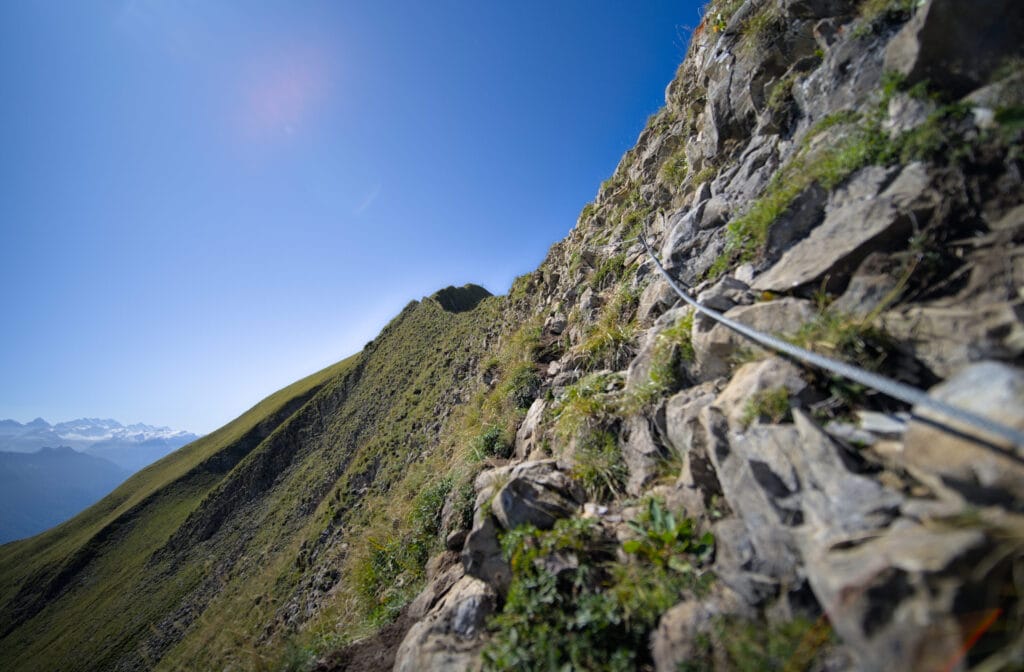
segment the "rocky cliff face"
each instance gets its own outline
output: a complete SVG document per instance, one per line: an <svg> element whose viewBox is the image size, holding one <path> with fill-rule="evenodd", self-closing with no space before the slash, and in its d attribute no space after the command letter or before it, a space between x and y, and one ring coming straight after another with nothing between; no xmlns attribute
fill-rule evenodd
<svg viewBox="0 0 1024 672"><path fill-rule="evenodd" d="M681 303L645 252L640 235L700 302L750 326L924 389L934 397L1024 430L1023 256L1024 8L1015 0L869 0L714 0L656 114L564 241L502 298L475 287L447 288L406 308L360 355L274 395L230 425L150 468L66 526L0 552L0 666L22 669L620 669L1003 670L1024 658L1021 577L1024 573L1024 448L762 349Z"/></svg>
<svg viewBox="0 0 1024 672"><path fill-rule="evenodd" d="M518 310L542 320L548 356L539 366L539 392L518 428L512 459L477 475L475 521L468 533L453 533L426 589L410 608L414 622L398 652L395 670L535 667L702 669L832 669L1007 669L1024 655L1020 595L1024 447L968 429L753 346L728 329L687 308L659 275L637 237L644 234L672 273L707 305L740 322L925 389L935 397L1024 428L1024 327L1022 319L1024 195L1021 185L1024 8L1014 2L897 1L751 0L712 2L659 111L568 235L535 272L517 280L510 295Z"/></svg>

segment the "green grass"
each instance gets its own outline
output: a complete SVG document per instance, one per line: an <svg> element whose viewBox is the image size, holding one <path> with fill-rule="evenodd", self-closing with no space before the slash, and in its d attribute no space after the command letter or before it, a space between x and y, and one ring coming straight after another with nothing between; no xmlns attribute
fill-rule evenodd
<svg viewBox="0 0 1024 672"><path fill-rule="evenodd" d="M659 175L662 180L675 187L680 185L687 176L689 168L685 150L685 142L679 147L665 160L659 171Z"/></svg>
<svg viewBox="0 0 1024 672"><path fill-rule="evenodd" d="M596 429L586 433L579 441L574 456L574 465L571 471L572 478L578 480L591 500L598 501L606 501L624 494L628 473L616 435L608 430Z"/></svg>
<svg viewBox="0 0 1024 672"><path fill-rule="evenodd" d="M774 388L757 392L750 398L745 406L743 416L741 421L744 426L748 426L756 421L765 420L775 423L779 423L785 420L790 414L791 405L789 395L789 391L785 388Z"/></svg>

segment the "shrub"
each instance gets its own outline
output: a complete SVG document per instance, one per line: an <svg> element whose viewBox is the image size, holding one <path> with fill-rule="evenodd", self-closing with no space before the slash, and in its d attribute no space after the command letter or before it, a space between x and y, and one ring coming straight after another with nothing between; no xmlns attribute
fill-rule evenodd
<svg viewBox="0 0 1024 672"><path fill-rule="evenodd" d="M649 498L646 511L638 520L629 521L629 525L638 536L623 543L623 550L640 557L649 563L669 568L682 573L688 573L694 571L694 566L684 558L688 555L694 556L701 562L708 561L713 550L714 539L712 534L708 532L698 538L695 532L695 525L693 519L684 519L677 521L673 513L665 510L656 498Z"/></svg>
<svg viewBox="0 0 1024 672"><path fill-rule="evenodd" d="M507 437L505 428L499 425L491 425L482 433L479 436L474 447L476 456L480 458L492 457L507 458L512 454L513 447L512 443Z"/></svg>
<svg viewBox="0 0 1024 672"><path fill-rule="evenodd" d="M523 363L515 368L503 384L503 388L513 407L521 410L528 409L537 395L541 381L532 363Z"/></svg>
<svg viewBox="0 0 1024 672"><path fill-rule="evenodd" d="M675 391L682 383L679 369L682 362L694 362L695 353L692 341L692 333L694 314L690 311L680 318L676 323L659 333L655 342L650 373L650 380L656 387L665 392Z"/></svg>
<svg viewBox="0 0 1024 672"><path fill-rule="evenodd" d="M514 575L504 609L489 622L494 635L483 656L485 670L541 670L586 669L632 670L650 665L648 639L661 614L681 599L682 593L696 585L695 571L679 572L665 565L648 563L641 557L626 565L614 563L616 544L593 520L574 518L559 520L551 531L543 532L531 527L518 528L505 536L502 544Z"/></svg>

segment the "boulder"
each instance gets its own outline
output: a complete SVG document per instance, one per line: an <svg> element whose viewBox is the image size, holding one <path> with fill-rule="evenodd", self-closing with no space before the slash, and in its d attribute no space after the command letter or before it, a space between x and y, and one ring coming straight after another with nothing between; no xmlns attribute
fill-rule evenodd
<svg viewBox="0 0 1024 672"><path fill-rule="evenodd" d="M655 320L675 303L679 298L664 278L659 275L647 285L641 295L637 311L637 316L640 321L646 323Z"/></svg>
<svg viewBox="0 0 1024 672"><path fill-rule="evenodd" d="M708 440L703 426L700 421L700 411L714 402L718 392L717 383L709 382L685 390L675 395L667 402L665 410L665 433L671 448L680 456L682 464L677 484L681 491L680 495L688 516L703 515L713 498L722 496L721 487L707 453Z"/></svg>
<svg viewBox="0 0 1024 672"><path fill-rule="evenodd" d="M497 535L498 527L492 515L486 515L480 524L476 525L467 536L463 548L461 557L466 574L481 580L494 588L501 594L505 594L511 582L511 570L504 557Z"/></svg>
<svg viewBox="0 0 1024 672"><path fill-rule="evenodd" d="M469 576L464 576L455 583L422 619L413 624L403 640L396 655L394 668L395 672L418 672L422 670L477 670L481 668L480 652L485 643L485 624L487 617L496 609L497 597L493 589L484 582Z"/></svg>
<svg viewBox="0 0 1024 672"><path fill-rule="evenodd" d="M974 361L986 359L1014 359L1024 355L1024 325L1013 302L1004 301L995 303L977 305L912 305L883 313L882 322L885 329L893 338L910 345L915 356L937 375L946 378L951 377Z"/></svg>
<svg viewBox="0 0 1024 672"><path fill-rule="evenodd" d="M956 664L969 633L961 630L962 624L976 623L979 614L989 613L998 602L991 593L998 583L983 588L968 578L985 552L986 539L982 531L967 529L929 529L909 523L892 527L880 537L866 541L863 537L808 551L805 557L808 578L833 627L859 661L861 668L869 670L919 670L960 669Z"/></svg>
<svg viewBox="0 0 1024 672"><path fill-rule="evenodd" d="M796 583L799 570L798 554L792 529L804 522L798 494L799 484L783 447L799 442L799 434L794 427L758 425L743 434L730 434L726 419L716 407L710 406L701 410L701 417L709 442L707 451L728 505L744 525L754 557L748 565L756 572L790 583Z"/></svg>
<svg viewBox="0 0 1024 672"><path fill-rule="evenodd" d="M1024 32L1024 8L1018 0L976 0L970 3L970 11L964 11L966 5L960 0L928 0L889 43L885 51L885 69L903 74L910 85L926 81L949 92L954 97L960 97L988 81L994 70L1012 56L1024 54L1024 43L1020 40Z"/></svg>
<svg viewBox="0 0 1024 672"><path fill-rule="evenodd" d="M509 473L507 482L497 492L492 502L492 511L495 518L505 530L511 530L522 525L533 525L542 529L550 529L556 520L573 515L578 509L584 498L577 484L566 474L558 469L554 460L540 460L518 464Z"/></svg>
<svg viewBox="0 0 1024 672"><path fill-rule="evenodd" d="M884 487L872 478L851 471L852 456L844 455L843 450L824 433L804 411L794 409L794 421L799 434L799 442L781 446L800 481L800 495L804 526L804 535L815 537L821 543L859 533L869 533L885 527L899 512L903 496Z"/></svg>
<svg viewBox="0 0 1024 672"><path fill-rule="evenodd" d="M916 407L904 438L904 449L899 456L900 462L936 489L950 491L970 502L977 504L1001 504L1019 511L1024 510L1024 446L1013 446L1008 441L946 417L928 407ZM971 365L930 391L929 396L959 408L974 412L1013 428L1024 431L1024 370L1003 363L987 361Z"/></svg>
<svg viewBox="0 0 1024 672"><path fill-rule="evenodd" d="M758 393L782 388L786 389L791 400L796 400L810 390L799 369L790 361L774 356L766 359L745 364L736 371L732 378L715 400L715 405L724 414L732 428L743 429L749 403Z"/></svg>
<svg viewBox="0 0 1024 672"><path fill-rule="evenodd" d="M731 329L707 317L697 316L694 321L692 342L694 350L696 375L701 380L708 380L729 374L732 367L732 360L743 348L758 352L764 351L745 337L738 334ZM785 298L774 301L758 303L747 306L738 306L726 312L726 316L749 327L771 334L795 333L805 323L811 320L816 313L814 305L809 301L792 298Z"/></svg>
<svg viewBox="0 0 1024 672"><path fill-rule="evenodd" d="M651 650L657 672L676 672L687 661L702 653L700 639L711 634L715 620L720 617L741 614L749 617L751 611L743 602L740 597L725 585L717 584L713 593L697 601L684 601L674 606L661 616L657 629L651 634Z"/></svg>
<svg viewBox="0 0 1024 672"><path fill-rule="evenodd" d="M930 181L926 167L920 163L912 163L905 167L898 177L876 198L871 198L888 180L891 170L879 167L868 167L859 172L848 185L833 194L823 222L806 237L783 254L779 261L755 280L754 288L763 291L787 292L805 285L818 283L827 276L827 287L841 290L856 266L872 251L890 244L897 245L906 241L913 229L914 221L926 222L938 195L930 189Z"/></svg>

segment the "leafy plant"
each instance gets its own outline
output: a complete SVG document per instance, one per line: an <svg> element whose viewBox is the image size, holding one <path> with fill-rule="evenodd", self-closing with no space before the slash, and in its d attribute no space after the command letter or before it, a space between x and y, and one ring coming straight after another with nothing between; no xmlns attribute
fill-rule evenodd
<svg viewBox="0 0 1024 672"><path fill-rule="evenodd" d="M673 513L664 509L656 498L649 498L646 514L636 521L629 521L629 525L639 537L623 542L623 549L628 553L636 555L650 563L684 573L693 572L693 566L684 559L685 555L695 556L699 561L706 561L711 555L714 545L714 537L709 531L697 538L694 521L690 519L677 520Z"/></svg>
<svg viewBox="0 0 1024 672"><path fill-rule="evenodd" d="M511 455L513 447L506 434L506 429L499 425L491 425L477 438L475 449L475 454L481 458L492 457L507 458Z"/></svg>
<svg viewBox="0 0 1024 672"><path fill-rule="evenodd" d="M514 576L504 608L489 624L494 636L484 652L484 670L543 670L588 669L631 670L650 665L648 640L662 613L680 600L684 592L696 584L693 572L678 572L640 558L626 565L614 562L616 545L613 539L593 520L575 518L558 521L547 533L528 526L511 531L501 540Z"/></svg>

